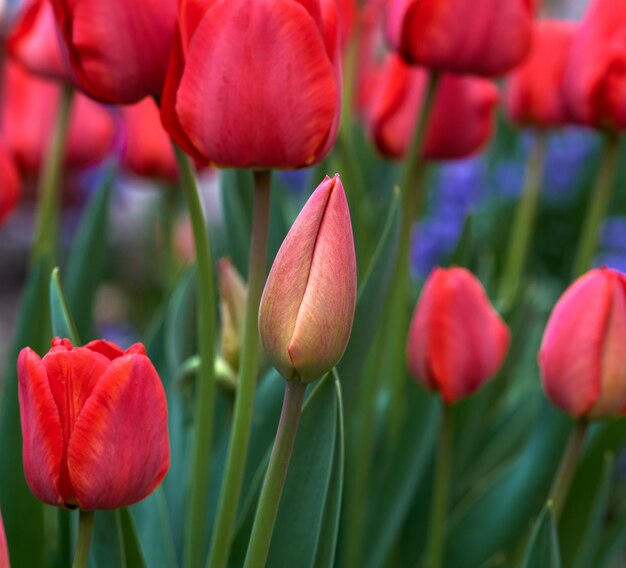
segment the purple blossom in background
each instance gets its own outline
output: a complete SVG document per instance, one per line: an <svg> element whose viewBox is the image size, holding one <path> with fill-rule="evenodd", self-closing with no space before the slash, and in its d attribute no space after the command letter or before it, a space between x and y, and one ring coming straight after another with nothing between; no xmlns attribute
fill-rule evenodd
<svg viewBox="0 0 626 568"><path fill-rule="evenodd" d="M482 156L441 165L433 192L432 208L428 217L416 225L413 234L412 259L412 269L418 277L425 278L434 267L444 262L454 249L461 234L467 214L480 202L486 183L486 167Z"/></svg>
<svg viewBox="0 0 626 568"><path fill-rule="evenodd" d="M616 215L605 218L602 226L599 247L599 252L595 260L594 265L599 266L606 266L626 273L626 216L620 215Z"/></svg>

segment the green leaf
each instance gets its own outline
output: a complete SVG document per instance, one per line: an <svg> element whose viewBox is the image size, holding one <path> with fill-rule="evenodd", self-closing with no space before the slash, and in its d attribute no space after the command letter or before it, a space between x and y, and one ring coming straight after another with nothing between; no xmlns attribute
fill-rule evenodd
<svg viewBox="0 0 626 568"><path fill-rule="evenodd" d="M369 268L362 280L358 291L356 311L351 336L345 353L338 366L338 371L342 381L342 388L345 405L349 409L357 389L366 354L372 344L378 328L385 303L387 291L393 270L399 235L400 218L399 195L395 192L388 210L384 227L381 233L381 237Z"/></svg>
<svg viewBox="0 0 626 568"><path fill-rule="evenodd" d="M2 402L0 409L0 447L2 451L0 462L0 502L12 566L46 566L49 558L46 552L43 506L31 493L26 484L23 473L21 428L17 390L17 357L22 347L29 346L40 354L48 349L50 338L49 302L48 288L50 269L50 259L38 257L32 261L20 304L15 332L7 362Z"/></svg>
<svg viewBox="0 0 626 568"><path fill-rule="evenodd" d="M67 303L61 287L59 276L59 269L55 268L52 272L50 279L50 290L49 288L52 331L54 336L64 338L68 338L75 346L80 345L79 337L71 314L69 311Z"/></svg>
<svg viewBox="0 0 626 568"><path fill-rule="evenodd" d="M151 568L167 568L177 566L176 553L172 532L167 500L162 486L160 486L148 498L130 508L135 523L136 531L141 547L145 554L145 564Z"/></svg>
<svg viewBox="0 0 626 568"><path fill-rule="evenodd" d="M407 407L410 408L402 422L398 441L381 456L378 476L371 483L370 493L372 499L369 505L364 543L365 551L362 557L367 567L376 568L384 565L407 517L419 488L428 473L428 468L431 464L439 429L440 417L440 407L435 397L425 394L416 385L411 385L408 395Z"/></svg>
<svg viewBox="0 0 626 568"><path fill-rule="evenodd" d="M230 257L234 265L243 277L247 277L248 252L251 233L253 204L253 181L251 172L244 170L226 170L222 172L221 182L222 204L223 208L226 243Z"/></svg>
<svg viewBox="0 0 626 568"><path fill-rule="evenodd" d="M323 523L330 495L336 497L341 495L341 490L331 488L336 453L342 451L337 446L337 434L340 418L339 401L341 395L334 375L329 373L320 383L310 398L303 413L277 517L267 562L267 566L286 566L311 567L315 565L320 538L323 533Z"/></svg>
<svg viewBox="0 0 626 568"><path fill-rule="evenodd" d="M499 469L453 512L446 544L446 566L480 566L497 552L513 545L523 532L530 518L537 514L547 494L566 442L572 424L570 419L554 409L548 402L544 401L543 406L537 417L531 436L522 451L512 460Z"/></svg>
<svg viewBox="0 0 626 568"><path fill-rule="evenodd" d="M117 568L145 568L146 564L139 546L139 541L130 512L126 508L108 511L97 510L95 514L92 541L90 551L91 564L99 568L107 568L115 566Z"/></svg>
<svg viewBox="0 0 626 568"><path fill-rule="evenodd" d="M197 285L197 278L195 266L185 272L176 285L169 299L164 322L165 344L165 354L169 373L173 375L186 360L197 353L197 299L196 295Z"/></svg>
<svg viewBox="0 0 626 568"><path fill-rule="evenodd" d="M145 568L146 564L140 546L134 522L130 512L126 507L118 510L120 527L124 549L124 554L127 566L134 568Z"/></svg>
<svg viewBox="0 0 626 568"><path fill-rule="evenodd" d="M114 165L110 164L105 169L101 184L86 210L82 219L70 253L67 269L65 274L64 287L67 293L69 310L74 316L77 330L83 339L93 339L93 308L95 296L103 274L107 256L109 210L113 184L115 177L116 169Z"/></svg>
<svg viewBox="0 0 626 568"><path fill-rule="evenodd" d="M561 564L560 558L558 538L555 525L551 502L548 502L541 513L534 526L527 548L523 565L523 568L560 568Z"/></svg>

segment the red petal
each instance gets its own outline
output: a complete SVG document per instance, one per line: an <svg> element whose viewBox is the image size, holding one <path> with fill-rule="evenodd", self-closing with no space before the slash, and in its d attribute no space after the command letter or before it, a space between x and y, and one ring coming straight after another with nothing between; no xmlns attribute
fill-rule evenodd
<svg viewBox="0 0 626 568"><path fill-rule="evenodd" d="M98 382L76 421L68 450L68 463L70 475L79 505L86 510L97 509L112 509L133 504L149 495L161 481L169 469L169 443L167 427L167 407L163 387L155 369L149 359L142 355L125 355L113 361Z"/></svg>
<svg viewBox="0 0 626 568"><path fill-rule="evenodd" d="M24 472L28 486L36 497L51 505L63 505L64 501L59 488L59 474L63 451L63 437L60 416L50 386L45 368L39 356L29 348L25 348L20 353L18 360L19 399L23 445Z"/></svg>

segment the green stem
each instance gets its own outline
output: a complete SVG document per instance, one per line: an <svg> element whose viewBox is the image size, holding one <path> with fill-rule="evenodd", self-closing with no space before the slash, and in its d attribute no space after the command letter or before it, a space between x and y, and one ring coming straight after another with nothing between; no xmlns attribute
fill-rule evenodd
<svg viewBox="0 0 626 568"><path fill-rule="evenodd" d="M215 395L215 383L213 371L213 363L215 355L215 299L213 263L208 231L203 210L199 187L191 160L180 148L174 145L175 154L180 175L180 183L188 203L195 245L198 283L198 298L199 306L198 323L200 368L198 376L192 452L192 462L190 470L190 482L187 506L184 557L184 567L189 568L197 568L202 566L204 551L204 541L208 495Z"/></svg>
<svg viewBox="0 0 626 568"><path fill-rule="evenodd" d="M261 492L244 565L244 568L263 568L266 563L282 493L296 437L307 385L299 382L287 381L282 410L273 449Z"/></svg>
<svg viewBox="0 0 626 568"><path fill-rule="evenodd" d="M53 260L56 256L58 244L59 193L67 135L70 120L73 95L73 90L69 85L64 85L61 91L59 106L48 147L39 182L38 206L34 242L32 252L32 258L48 257Z"/></svg>
<svg viewBox="0 0 626 568"><path fill-rule="evenodd" d="M451 406L444 403L438 451L436 460L434 482L435 484L429 524L429 531L425 568L440 568L443 564L443 556L446 531L446 522L452 465L453 449L453 410Z"/></svg>
<svg viewBox="0 0 626 568"><path fill-rule="evenodd" d="M73 568L87 568L88 564L88 558L93 526L95 511L86 511L80 510L79 515L79 525L78 536L74 560L73 563Z"/></svg>
<svg viewBox="0 0 626 568"><path fill-rule="evenodd" d="M589 269L596 251L599 234L599 227L607 212L616 176L619 159L620 139L618 134L613 132L606 132L605 141L598 172L590 203L588 207L573 269L572 277L576 278Z"/></svg>
<svg viewBox="0 0 626 568"><path fill-rule="evenodd" d="M216 522L211 544L208 566L212 568L223 568L227 564L231 544L232 532L241 491L250 434L253 406L258 368L259 343L258 332L258 310L265 281L269 227L271 176L270 171L256 171L255 176L255 199L248 274L248 293L244 323L243 337L234 415Z"/></svg>
<svg viewBox="0 0 626 568"><path fill-rule="evenodd" d="M573 479L589 425L588 421L584 419L579 419L576 424L571 434L567 445L551 487L549 499L553 502L554 518L558 521L567 497Z"/></svg>
<svg viewBox="0 0 626 568"><path fill-rule="evenodd" d="M510 307L515 300L519 291L535 221L543 175L543 170L547 149L548 138L546 131L539 131L536 135L528 160L522 195L517 207L510 238L500 290L500 298L506 308Z"/></svg>

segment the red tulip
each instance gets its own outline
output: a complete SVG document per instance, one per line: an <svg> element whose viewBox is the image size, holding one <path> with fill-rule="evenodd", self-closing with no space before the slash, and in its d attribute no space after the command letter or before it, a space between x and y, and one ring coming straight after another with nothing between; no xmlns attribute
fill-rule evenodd
<svg viewBox="0 0 626 568"><path fill-rule="evenodd" d="M225 167L290 168L309 166L323 159L334 143L340 116L340 71L338 27L335 0L274 0L233 0L222 2L207 1L183 2L180 9L178 37L171 60L161 107L164 126L177 142L194 157Z"/></svg>
<svg viewBox="0 0 626 568"><path fill-rule="evenodd" d="M59 104L61 87L48 81L40 79L24 70L16 64L10 62L6 67L4 99L2 103L2 127L7 145L14 155L21 170L31 175L35 174L39 171L51 136L51 132ZM115 131L115 122L107 110L81 95L76 95L73 106L68 139L65 154L65 169L76 169L104 158L112 144Z"/></svg>
<svg viewBox="0 0 626 568"><path fill-rule="evenodd" d="M309 199L292 226L275 259L264 290L259 311L259 330L262 343L271 361L285 379L309 383L317 379L332 369L341 358L346 348L353 323L356 299L356 259L349 211L345 194L339 175L331 179L326 177Z"/></svg>
<svg viewBox="0 0 626 568"><path fill-rule="evenodd" d="M437 89L435 103L430 115L423 153L425 159L451 159L465 157L478 151L489 141L494 127L495 111L498 100L498 90L490 80L466 76L444 75ZM424 96L427 75L424 69L406 65L397 55L390 55L381 70L376 91L372 95L372 100L366 116L368 128L377 147L383 154L395 158L402 158L409 149L418 118L420 104Z"/></svg>
<svg viewBox="0 0 626 568"><path fill-rule="evenodd" d="M592 418L624 414L626 410L626 366L623 354L623 347L626 343L626 275L607 268L592 269L575 281L565 292L554 307L545 331L539 355L543 386L549 399L562 410L576 417L586 416Z"/></svg>
<svg viewBox="0 0 626 568"><path fill-rule="evenodd" d="M26 481L36 497L48 504L89 510L125 507L144 499L159 485L169 469L169 444L167 426L167 405L161 381L141 344L136 344L124 351L112 343L100 340L92 342L83 347L72 347L70 340L55 338L49 352L42 358L29 348L24 348L18 358L19 399L23 440L23 457Z"/></svg>
<svg viewBox="0 0 626 568"><path fill-rule="evenodd" d="M428 389L438 391L448 405L475 392L498 371L507 352L510 338L509 330L490 303L480 282L467 270L460 268L443 269L438 267L431 274L425 284L414 313L408 338L408 366L412 375Z"/></svg>
<svg viewBox="0 0 626 568"><path fill-rule="evenodd" d="M59 34L51 4L49 0L30 0L24 4L7 40L7 50L10 55L32 73L38 75L72 83L75 78L67 60L63 54Z"/></svg>
<svg viewBox="0 0 626 568"><path fill-rule="evenodd" d="M160 96L163 88L167 66L175 31L177 2L173 0L143 0L139 3L130 4L125 0L51 0L68 52L72 67L82 88L92 97L103 102L118 104L134 103L147 96Z"/></svg>
<svg viewBox="0 0 626 568"><path fill-rule="evenodd" d="M345 46L349 41L355 27L357 15L357 6L355 0L336 0L341 24L341 43Z"/></svg>
<svg viewBox="0 0 626 568"><path fill-rule="evenodd" d="M570 112L579 123L593 127L626 128L626 3L621 0L592 0L582 21L572 45L565 73L564 90L567 104Z"/></svg>
<svg viewBox="0 0 626 568"><path fill-rule="evenodd" d="M1 512L0 513L0 568L10 568L10 564L9 557L8 548L3 524Z"/></svg>
<svg viewBox="0 0 626 568"><path fill-rule="evenodd" d="M533 0L391 0L388 25L388 35L390 43L407 62L421 65L439 71L490 76L496 76L505 73L521 63L529 51L533 10Z"/></svg>
<svg viewBox="0 0 626 568"><path fill-rule="evenodd" d="M566 21L546 20L536 24L533 31L533 41L531 53L524 63L511 74L506 88L505 107L508 114L517 124L544 127L557 127L572 122L565 103L562 86L566 63L576 31L576 23Z"/></svg>
<svg viewBox="0 0 626 568"><path fill-rule="evenodd" d="M156 103L150 99L146 99L135 105L120 108L126 125L127 142L123 157L124 166L130 171L141 176L160 178L174 182L178 177L177 165L170 139L163 128Z"/></svg>
<svg viewBox="0 0 626 568"><path fill-rule="evenodd" d="M4 222L14 209L19 199L21 192L21 185L16 166L12 157L4 144L0 141L0 225Z"/></svg>

